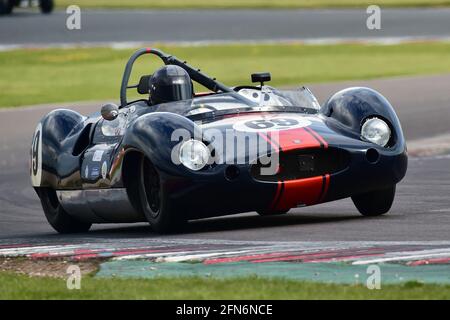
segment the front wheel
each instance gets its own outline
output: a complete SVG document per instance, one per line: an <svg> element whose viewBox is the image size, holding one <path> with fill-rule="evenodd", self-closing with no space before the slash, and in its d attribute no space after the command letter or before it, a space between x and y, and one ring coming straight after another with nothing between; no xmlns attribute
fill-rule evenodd
<svg viewBox="0 0 450 320"><path fill-rule="evenodd" d="M185 221L175 215L175 213L166 199L159 172L147 158L142 159L139 178L139 195L141 207L144 214L151 226L153 230L159 233L166 233L180 230Z"/></svg>
<svg viewBox="0 0 450 320"><path fill-rule="evenodd" d="M396 186L395 185L382 189L358 195L352 197L353 202L360 213L365 216L377 216L382 215L388 212L392 206L395 195L396 190Z"/></svg>
<svg viewBox="0 0 450 320"><path fill-rule="evenodd" d="M40 8L42 13L47 14L52 12L54 7L54 1L52 0L40 0Z"/></svg>
<svg viewBox="0 0 450 320"><path fill-rule="evenodd" d="M11 14L13 10L13 5L11 1L7 0L0 0L0 15L2 15Z"/></svg>
<svg viewBox="0 0 450 320"><path fill-rule="evenodd" d="M39 197L46 217L50 225L58 232L62 234L75 233L85 232L89 230L91 226L91 223L86 223L78 220L71 216L64 210L59 201L55 190L51 188L36 188Z"/></svg>

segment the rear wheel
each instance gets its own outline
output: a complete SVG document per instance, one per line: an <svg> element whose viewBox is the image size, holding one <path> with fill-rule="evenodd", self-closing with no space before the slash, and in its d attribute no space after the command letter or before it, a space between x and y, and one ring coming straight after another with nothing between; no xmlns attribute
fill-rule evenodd
<svg viewBox="0 0 450 320"><path fill-rule="evenodd" d="M176 216L166 199L163 189L159 172L147 158L143 158L139 177L139 197L142 210L148 221L154 230L159 233L164 233L178 231L183 225L185 221Z"/></svg>
<svg viewBox="0 0 450 320"><path fill-rule="evenodd" d="M11 14L13 9L13 5L11 1L7 0L0 0L0 15L2 15Z"/></svg>
<svg viewBox="0 0 450 320"><path fill-rule="evenodd" d="M261 216L268 216L281 215L286 214L290 211L288 210L258 210L257 213Z"/></svg>
<svg viewBox="0 0 450 320"><path fill-rule="evenodd" d="M35 188L38 194L46 217L50 225L58 232L63 234L70 233L74 233L85 232L89 230L91 226L91 223L82 222L69 215L62 207L59 201L55 190L51 188Z"/></svg>
<svg viewBox="0 0 450 320"><path fill-rule="evenodd" d="M395 195L396 186L394 185L387 188L374 191L358 195L352 197L353 202L360 213L365 216L377 216L382 215L388 212L392 206Z"/></svg>
<svg viewBox="0 0 450 320"><path fill-rule="evenodd" d="M52 0L40 0L40 8L42 13L47 14L52 12L54 7L54 1Z"/></svg>

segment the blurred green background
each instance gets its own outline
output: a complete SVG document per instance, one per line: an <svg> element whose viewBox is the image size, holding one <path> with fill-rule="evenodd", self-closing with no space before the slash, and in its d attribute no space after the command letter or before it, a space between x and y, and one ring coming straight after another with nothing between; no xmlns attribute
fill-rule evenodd
<svg viewBox="0 0 450 320"><path fill-rule="evenodd" d="M272 86L291 86L311 83L425 74L434 74L450 72L450 43L438 43L432 42L395 45L368 45L362 44L316 45L287 44L283 45L223 45L186 47L180 46L155 46L188 62L227 85L250 84L250 73L267 70L272 73ZM0 52L1 88L0 107L88 100L118 99L120 82L125 65L134 49L118 50L107 48L79 48L75 49L28 49ZM152 73L162 62L154 56L144 56L136 63L131 83L136 83L141 75Z"/></svg>

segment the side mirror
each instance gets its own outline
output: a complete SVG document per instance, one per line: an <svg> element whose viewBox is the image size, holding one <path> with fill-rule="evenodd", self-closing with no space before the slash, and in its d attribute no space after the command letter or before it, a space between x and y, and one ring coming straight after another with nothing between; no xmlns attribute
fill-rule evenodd
<svg viewBox="0 0 450 320"><path fill-rule="evenodd" d="M116 104L110 103L103 105L101 109L101 114L104 120L111 121L117 118L119 114L119 108Z"/></svg>
<svg viewBox="0 0 450 320"><path fill-rule="evenodd" d="M271 80L271 74L268 72L262 72L258 73L254 73L251 75L251 79L253 83L258 82L261 84L261 88L264 84L264 82L267 82Z"/></svg>

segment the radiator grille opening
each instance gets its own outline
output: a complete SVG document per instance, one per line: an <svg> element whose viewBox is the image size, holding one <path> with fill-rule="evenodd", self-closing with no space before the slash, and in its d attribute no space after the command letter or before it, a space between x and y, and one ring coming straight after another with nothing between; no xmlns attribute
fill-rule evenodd
<svg viewBox="0 0 450 320"><path fill-rule="evenodd" d="M313 149L297 150L285 153L279 153L279 163L275 170L275 174L267 175L268 169L271 165L268 158L275 158L266 156L259 159L251 168L251 174L254 179L262 181L269 181L273 182L283 180L294 180L335 173L345 169L349 164L349 155L347 151L331 148L326 149Z"/></svg>

